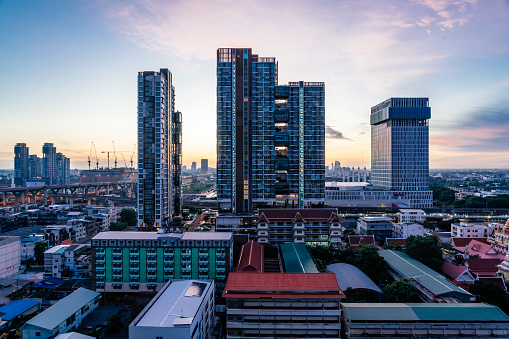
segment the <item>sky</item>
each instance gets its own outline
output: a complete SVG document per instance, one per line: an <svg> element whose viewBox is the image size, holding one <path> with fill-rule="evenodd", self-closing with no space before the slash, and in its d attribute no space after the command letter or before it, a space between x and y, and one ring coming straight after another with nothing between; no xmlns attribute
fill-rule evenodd
<svg viewBox="0 0 509 339"><path fill-rule="evenodd" d="M176 92L176 108L183 113L183 162L187 165L208 157L210 166L216 166L216 50L221 47L249 47L259 56L276 57L279 64L279 84L291 81L324 81L326 88L326 165L339 160L343 166L370 167L370 108L390 97L429 97L432 114L430 122L430 168L509 168L509 0L281 0L277 1L183 0L0 0L0 168L13 168L13 147L18 142L26 143L31 153L41 156L43 143L52 141L59 151L71 158L71 168L88 168L87 157L95 158L94 143L101 166L107 166L107 151L112 152L114 143L120 165L130 162L136 141L137 72L170 68Z"/></svg>

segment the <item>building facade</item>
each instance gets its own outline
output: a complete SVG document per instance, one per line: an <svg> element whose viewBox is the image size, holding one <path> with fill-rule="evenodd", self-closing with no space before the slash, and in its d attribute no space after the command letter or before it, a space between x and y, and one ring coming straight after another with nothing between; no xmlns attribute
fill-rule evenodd
<svg viewBox="0 0 509 339"><path fill-rule="evenodd" d="M425 220L426 214L423 210L419 209L400 209L397 215L398 215L398 222L401 223L423 223Z"/></svg>
<svg viewBox="0 0 509 339"><path fill-rule="evenodd" d="M20 237L14 236L2 236L0 239L0 278L6 278L19 273L21 257L20 256L20 250L21 244Z"/></svg>
<svg viewBox="0 0 509 339"><path fill-rule="evenodd" d="M498 224L494 223L473 223L462 222L458 223L451 223L451 237L472 238L487 238L491 236L494 230L498 228Z"/></svg>
<svg viewBox="0 0 509 339"><path fill-rule="evenodd" d="M394 238L405 239L409 237L410 236L424 236L424 226L421 224L407 222L409 223L393 223L393 232L392 237Z"/></svg>
<svg viewBox="0 0 509 339"><path fill-rule="evenodd" d="M201 159L201 173L204 174L208 173L208 159Z"/></svg>
<svg viewBox="0 0 509 339"><path fill-rule="evenodd" d="M138 227L150 229L164 227L174 216L182 213L178 210L181 205L175 202L176 197L180 197L180 180L174 176L180 176L181 156L181 114L175 111L174 104L174 88L172 84L172 73L167 69L160 69L160 72L148 71L138 73Z"/></svg>
<svg viewBox="0 0 509 339"><path fill-rule="evenodd" d="M342 223L337 214L337 209L322 209L258 209L258 219L256 224L257 240L260 244L282 244L288 242L292 242L304 244L323 245L339 245L343 234Z"/></svg>
<svg viewBox="0 0 509 339"><path fill-rule="evenodd" d="M383 244L386 238L389 238L393 236L393 220L388 217L360 217L357 221L357 235L374 235L375 241L379 244Z"/></svg>
<svg viewBox="0 0 509 339"><path fill-rule="evenodd" d="M227 338L258 338L262 337L281 338L319 338L340 337L341 323L340 299L345 297L338 284L335 274L331 273L230 273L223 295L226 300L227 314Z"/></svg>
<svg viewBox="0 0 509 339"><path fill-rule="evenodd" d="M21 186L25 186L26 181L29 177L29 149L25 143L17 143L14 148L14 183L16 187Z"/></svg>
<svg viewBox="0 0 509 339"><path fill-rule="evenodd" d="M233 265L233 234L225 232L217 233L188 232L183 234L171 233L160 234L153 232L103 232L92 238L92 252L93 262L92 271L93 283L97 291L104 292L142 292L159 291L169 279L214 279L219 287L223 286L227 275Z"/></svg>
<svg viewBox="0 0 509 339"><path fill-rule="evenodd" d="M403 197L409 199L412 207L417 208L427 208L432 207L432 193L429 189L429 126L428 121L431 117L431 111L428 98L391 98L371 108L370 122L371 126L371 180L372 184L387 190L401 191Z"/></svg>
<svg viewBox="0 0 509 339"><path fill-rule="evenodd" d="M214 281L210 280L169 280L161 290L133 321L129 326L129 339L166 338L192 339L199 338L211 338L211 331L214 324L215 299L214 296Z"/></svg>
<svg viewBox="0 0 509 339"><path fill-rule="evenodd" d="M323 82L291 82L287 85L279 86L277 80L277 63L274 57L259 57L248 48L242 49L222 48L217 51L217 183L218 201L220 210L236 213L249 213L258 207L281 206L300 208L309 207L313 204L323 204L325 197L325 87Z"/></svg>

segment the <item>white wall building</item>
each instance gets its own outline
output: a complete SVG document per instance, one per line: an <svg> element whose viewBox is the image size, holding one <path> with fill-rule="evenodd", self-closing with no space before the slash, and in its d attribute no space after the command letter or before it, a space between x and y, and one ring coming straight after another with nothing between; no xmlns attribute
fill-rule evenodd
<svg viewBox="0 0 509 339"><path fill-rule="evenodd" d="M82 288L80 288L61 300L57 303L35 317L26 322L22 327L23 339L42 339L53 338L58 335L69 331L80 326L83 319L95 310L99 303L100 293Z"/></svg>
<svg viewBox="0 0 509 339"><path fill-rule="evenodd" d="M0 239L0 278L9 277L19 272L20 264L20 238L16 236L2 236Z"/></svg>
<svg viewBox="0 0 509 339"><path fill-rule="evenodd" d="M393 223L393 238L401 238L405 239L409 237L410 236L424 236L424 226L420 224L416 223Z"/></svg>
<svg viewBox="0 0 509 339"><path fill-rule="evenodd" d="M64 269L64 252L70 245L58 245L51 248L44 252L44 277L53 277L60 278L62 277L62 273Z"/></svg>
<svg viewBox="0 0 509 339"><path fill-rule="evenodd" d="M451 224L451 231L452 237L477 238L488 238L493 232L493 230L497 228L497 224L493 223L472 223L460 222L459 224L455 223Z"/></svg>
<svg viewBox="0 0 509 339"><path fill-rule="evenodd" d="M209 338L214 316L214 282L211 280L170 280L134 320L129 326L129 339L146 339L150 338L161 339L168 339L177 338L182 339Z"/></svg>
<svg viewBox="0 0 509 339"><path fill-rule="evenodd" d="M22 237L21 239L20 248L20 254L21 260L25 260L30 259L35 257L35 245L39 242L46 242L44 235L40 234L39 235L33 234L31 235L26 237Z"/></svg>
<svg viewBox="0 0 509 339"><path fill-rule="evenodd" d="M425 221L426 213L421 209L401 209L398 213L398 222L401 223L417 223L415 222L421 223Z"/></svg>

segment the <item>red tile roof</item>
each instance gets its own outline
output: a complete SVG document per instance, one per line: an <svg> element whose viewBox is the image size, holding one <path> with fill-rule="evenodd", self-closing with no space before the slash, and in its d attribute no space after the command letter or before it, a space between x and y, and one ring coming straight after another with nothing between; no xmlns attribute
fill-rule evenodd
<svg viewBox="0 0 509 339"><path fill-rule="evenodd" d="M488 238L474 238L460 237L450 238L449 245L451 246L457 250L461 252L463 252L469 243L473 240L488 244Z"/></svg>
<svg viewBox="0 0 509 339"><path fill-rule="evenodd" d="M348 241L351 246L370 245L375 245L375 242L374 235L349 235L348 237Z"/></svg>
<svg viewBox="0 0 509 339"><path fill-rule="evenodd" d="M394 245L405 246L406 242L406 239L402 238L386 238L386 244L390 245Z"/></svg>
<svg viewBox="0 0 509 339"><path fill-rule="evenodd" d="M465 249L465 251L467 251L470 256L478 255L482 258L496 258L501 259L503 260L505 256L501 254L498 254L491 244L486 244L482 242L478 241L474 239L474 240L470 241Z"/></svg>
<svg viewBox="0 0 509 339"><path fill-rule="evenodd" d="M67 239L63 241L62 240L61 245L72 245L72 244L71 240Z"/></svg>
<svg viewBox="0 0 509 339"><path fill-rule="evenodd" d="M255 241L251 241L242 246L242 247L237 268L237 272L262 273L264 272L264 247Z"/></svg>
<svg viewBox="0 0 509 339"><path fill-rule="evenodd" d="M332 218L337 214L337 209L333 208L318 208L314 209L258 209L258 217L262 219L262 214L270 222L289 222L293 221L296 217L299 218L301 217L304 221L308 222L313 221L328 221Z"/></svg>
<svg viewBox="0 0 509 339"><path fill-rule="evenodd" d="M445 260L444 261L442 267L443 273L448 277L454 280L457 278L467 270L466 266L461 265L457 265L449 261Z"/></svg>
<svg viewBox="0 0 509 339"><path fill-rule="evenodd" d="M250 298L258 298L262 297L269 298L343 298L345 297L338 284L335 273L251 273L238 272L229 274L223 294L223 297Z"/></svg>
<svg viewBox="0 0 509 339"><path fill-rule="evenodd" d="M466 264L471 272L479 276L491 276L495 275L498 271L498 266L500 264L501 260L497 258L470 258L466 260Z"/></svg>

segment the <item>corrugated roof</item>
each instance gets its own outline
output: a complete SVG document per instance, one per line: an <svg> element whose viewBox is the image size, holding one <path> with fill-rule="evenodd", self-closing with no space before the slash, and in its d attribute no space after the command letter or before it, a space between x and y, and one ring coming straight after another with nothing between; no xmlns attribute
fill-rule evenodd
<svg viewBox="0 0 509 339"><path fill-rule="evenodd" d="M251 241L242 246L242 247L237 268L237 272L251 272L264 273L264 247L255 241Z"/></svg>
<svg viewBox="0 0 509 339"><path fill-rule="evenodd" d="M344 291L349 288L356 289L365 289L374 291L382 294L382 290L361 270L357 267L349 264L343 263L337 263L326 266L327 270L335 274L340 288Z"/></svg>
<svg viewBox="0 0 509 339"><path fill-rule="evenodd" d="M66 250L65 249L70 245L57 245L52 247L43 253L47 254L62 253Z"/></svg>
<svg viewBox="0 0 509 339"><path fill-rule="evenodd" d="M182 240L231 240L233 236L233 233L229 232L185 232L182 237Z"/></svg>
<svg viewBox="0 0 509 339"><path fill-rule="evenodd" d="M223 294L224 297L268 297L307 298L320 297L343 298L344 296L333 273L230 273Z"/></svg>
<svg viewBox="0 0 509 339"><path fill-rule="evenodd" d="M142 312L142 316L136 323L136 319L131 326L146 327L173 327L174 325L191 324L203 301L205 296L212 285L212 281L198 280L183 280L181 281L170 281L158 295L154 303L148 305ZM204 284L202 293L196 293L195 284ZM191 289L194 293L188 293Z"/></svg>
<svg viewBox="0 0 509 339"><path fill-rule="evenodd" d="M96 240L110 240L108 239L117 240L132 240L157 240L158 234L155 232L132 232L112 231L107 232L101 232L96 235L91 239Z"/></svg>
<svg viewBox="0 0 509 339"><path fill-rule="evenodd" d="M75 291L35 317L29 320L24 326L29 325L36 326L45 329L52 330L84 306L84 305L100 295L100 293L83 288L80 288Z"/></svg>
<svg viewBox="0 0 509 339"><path fill-rule="evenodd" d="M66 333L58 335L55 339L93 339L94 337L89 336L74 332L69 332L71 333Z"/></svg>
<svg viewBox="0 0 509 339"><path fill-rule="evenodd" d="M384 250L377 253L384 258L389 266L401 276L406 278L415 280L433 294L437 296L448 293L453 292L459 293L467 295L471 295L470 293L448 281L447 281L445 277L404 253L399 251Z"/></svg>
<svg viewBox="0 0 509 339"><path fill-rule="evenodd" d="M279 245L283 256L285 268L287 273L319 273L317 268L304 244L288 243Z"/></svg>
<svg viewBox="0 0 509 339"><path fill-rule="evenodd" d="M259 218L263 213L267 219L271 222L282 221L293 221L298 213L305 221L328 221L333 215L338 213L336 208L322 208L320 209L258 209L258 214Z"/></svg>
<svg viewBox="0 0 509 339"><path fill-rule="evenodd" d="M13 301L1 307L0 308L1 320L9 321L18 316L24 312L42 302L34 300L28 299L24 299L20 300Z"/></svg>
<svg viewBox="0 0 509 339"><path fill-rule="evenodd" d="M375 322L386 321L403 322L432 322L436 321L443 322L462 322L466 323L485 322L509 322L509 317L503 312L498 307L483 303L342 303L350 321Z"/></svg>

